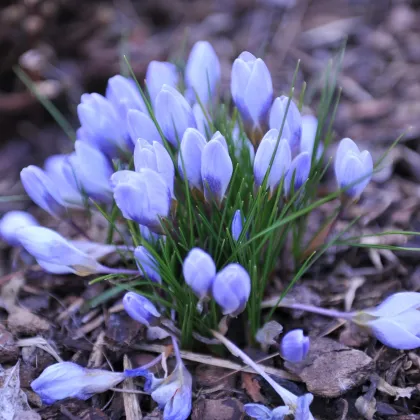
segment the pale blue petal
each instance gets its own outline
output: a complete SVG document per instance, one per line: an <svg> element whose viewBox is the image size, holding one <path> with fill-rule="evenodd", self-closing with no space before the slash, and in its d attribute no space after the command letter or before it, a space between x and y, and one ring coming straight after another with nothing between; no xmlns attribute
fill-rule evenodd
<svg viewBox="0 0 420 420"><path fill-rule="evenodd" d="M148 141L151 145L154 141L162 143L162 139L156 126L152 119L145 113L141 112L137 110L129 110L127 114L127 126L129 135L133 143L136 144L136 141L140 138Z"/></svg>
<svg viewBox="0 0 420 420"><path fill-rule="evenodd" d="M261 404L248 403L250 404L244 404L244 410L247 415L257 420L272 420L272 411L268 408Z"/></svg>
<svg viewBox="0 0 420 420"><path fill-rule="evenodd" d="M151 61L148 66L146 74L146 83L149 94L153 105L155 104L155 100L158 94L162 88L164 84L175 88L178 82L178 75L176 67L174 64L167 62Z"/></svg>
<svg viewBox="0 0 420 420"><path fill-rule="evenodd" d="M285 195L288 196L292 188L291 184L294 176L294 184L293 188L294 192L297 192L307 180L309 176L311 164L311 159L310 155L306 152L302 152L297 156L293 159L285 177L284 184Z"/></svg>
<svg viewBox="0 0 420 420"><path fill-rule="evenodd" d="M374 308L369 310L364 311L374 316L381 317L392 317L397 315L407 310L414 308L420 308L420 293L416 292L401 292L393 294L384 300L381 304Z"/></svg>
<svg viewBox="0 0 420 420"><path fill-rule="evenodd" d="M141 272L148 277L153 281L160 283L162 282L157 261L155 259L147 249L143 246L138 246L134 251L134 256L136 260L140 272Z"/></svg>

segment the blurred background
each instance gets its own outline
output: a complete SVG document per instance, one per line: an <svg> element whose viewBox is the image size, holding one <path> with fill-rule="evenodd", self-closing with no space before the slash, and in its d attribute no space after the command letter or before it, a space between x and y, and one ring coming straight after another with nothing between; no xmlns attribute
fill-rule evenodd
<svg viewBox="0 0 420 420"><path fill-rule="evenodd" d="M97 91L103 93L108 78L125 69L123 56L127 56L137 77L142 80L150 60L172 60L182 64L194 42L204 38L212 43L221 60L223 79L221 92L228 92L231 65L234 58L245 49L264 58L272 74L276 95L289 92L298 59L300 64L297 80L297 91L305 80L308 84L306 104L316 113L317 99L324 82L322 76L329 60L338 54L343 44L348 41L338 82L342 89L342 97L334 126L337 137L348 136L372 149L388 147L400 134L407 132L402 143L409 146L407 154L400 153L399 157L409 163L403 170L412 173L420 179L420 157L417 153L417 141L420 137L420 1L410 0L118 0L112 1L82 0L1 0L0 12L0 197L23 194L19 179L20 168L32 163L40 164L50 154L69 151L72 145L62 130L16 74L16 68L22 68L36 88L59 108L74 127L78 127L75 109L83 92ZM0 202L1 212L17 205L5 199ZM29 203L24 201L17 206L27 207Z"/></svg>

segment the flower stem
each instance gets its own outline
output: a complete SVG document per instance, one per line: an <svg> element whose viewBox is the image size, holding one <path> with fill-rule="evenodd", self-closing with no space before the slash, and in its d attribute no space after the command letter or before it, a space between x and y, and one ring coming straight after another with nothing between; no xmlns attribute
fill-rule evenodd
<svg viewBox="0 0 420 420"><path fill-rule="evenodd" d="M136 275L140 276L140 274L138 270L125 269L121 268L113 268L101 265L100 266L98 270L98 273L105 274L121 274Z"/></svg>
<svg viewBox="0 0 420 420"><path fill-rule="evenodd" d="M157 364L162 360L162 354L161 354L148 363L137 368L133 369L129 369L124 371L124 375L127 377L131 377L144 376L145 372L146 371Z"/></svg>
<svg viewBox="0 0 420 420"><path fill-rule="evenodd" d="M172 339L174 353L177 361L177 363L182 363L182 359L180 353L179 344L178 346L177 338L173 335L171 335L171 339Z"/></svg>
<svg viewBox="0 0 420 420"><path fill-rule="evenodd" d="M330 309L321 308L316 306L304 304L296 303L289 303L284 301L279 304L278 308L280 307L298 310L302 310L308 312L314 313L329 317L336 318L340 318L344 319L349 320L354 316L354 312L348 312L348 313Z"/></svg>

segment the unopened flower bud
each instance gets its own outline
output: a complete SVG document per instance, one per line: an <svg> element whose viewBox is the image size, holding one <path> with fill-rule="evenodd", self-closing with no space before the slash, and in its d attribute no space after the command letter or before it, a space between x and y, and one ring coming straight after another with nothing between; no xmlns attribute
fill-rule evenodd
<svg viewBox="0 0 420 420"><path fill-rule="evenodd" d="M131 318L144 325L147 327L152 326L157 326L161 315L152 302L143 296L139 294L133 292L129 292L124 295L123 301L123 305L125 310Z"/></svg>
<svg viewBox="0 0 420 420"><path fill-rule="evenodd" d="M309 350L310 345L310 341L309 337L305 336L302 329L297 329L289 332L284 336L281 342L280 347L281 353L283 358L287 361L293 363L298 363L304 360Z"/></svg>

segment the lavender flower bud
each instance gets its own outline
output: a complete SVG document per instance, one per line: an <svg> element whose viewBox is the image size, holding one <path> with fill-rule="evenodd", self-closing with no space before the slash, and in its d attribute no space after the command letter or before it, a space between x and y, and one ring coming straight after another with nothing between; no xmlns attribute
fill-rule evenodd
<svg viewBox="0 0 420 420"><path fill-rule="evenodd" d="M170 191L172 198L174 198L174 180L175 172L173 162L170 155L163 145L155 141L151 144L145 140L139 139L136 143L134 153L134 160L135 170L139 172L142 169L148 168L155 171L160 174L165 181Z"/></svg>
<svg viewBox="0 0 420 420"><path fill-rule="evenodd" d="M176 88L178 81L178 75L176 67L174 64L167 62L151 61L148 66L146 74L146 84L150 97L153 106L155 106L155 101L157 96L162 89L163 85L167 85L171 87Z"/></svg>
<svg viewBox="0 0 420 420"><path fill-rule="evenodd" d="M37 220L30 214L26 212L22 211L8 211L0 220L0 237L11 246L19 246L20 243L17 237L17 232L21 229L31 226L38 226Z"/></svg>
<svg viewBox="0 0 420 420"><path fill-rule="evenodd" d="M272 101L273 89L270 72L262 59L256 57L248 52L243 52L233 63L231 78L231 91L234 102L246 124L254 128L260 127L265 121Z"/></svg>
<svg viewBox="0 0 420 420"><path fill-rule="evenodd" d="M137 263L139 270L143 275L148 277L151 280L155 282L161 283L161 277L159 273L159 269L157 261L155 259L147 249L143 246L137 246L134 251L134 256L137 261Z"/></svg>
<svg viewBox="0 0 420 420"><path fill-rule="evenodd" d="M153 120L146 113L136 110L129 110L127 114L127 123L128 133L134 146L139 138L143 139L147 141L152 144L155 141L162 144L162 139L156 126Z"/></svg>
<svg viewBox="0 0 420 420"><path fill-rule="evenodd" d="M233 165L226 146L223 143L219 137L211 140L204 146L202 154L201 173L206 201L211 202L213 199L219 205L221 204L230 181L233 171Z"/></svg>
<svg viewBox="0 0 420 420"><path fill-rule="evenodd" d="M232 239L233 237L234 241L238 241L243 229L243 220L242 215L240 210L239 209L235 211L231 227Z"/></svg>
<svg viewBox="0 0 420 420"><path fill-rule="evenodd" d="M344 192L344 194L353 199L358 199L369 182L371 178L373 170L373 163L371 155L367 150L361 152L355 143L349 138L341 139L336 155L334 168L337 181L339 188L347 188Z"/></svg>
<svg viewBox="0 0 420 420"><path fill-rule="evenodd" d="M45 404L52 404L56 401L68 398L75 398L83 400L88 400L93 394L104 392L120 383L125 377L124 373L113 372L97 369L87 369L71 362L61 362L49 366L44 370L40 376L31 383L31 387L35 393L37 393Z"/></svg>
<svg viewBox="0 0 420 420"><path fill-rule="evenodd" d="M312 115L307 115L302 117L302 131L300 145L300 152L308 152L312 159L313 151L315 143L317 130L318 126L318 122L317 118ZM316 159L320 159L323 151L323 147L321 143L319 143L317 149Z"/></svg>
<svg viewBox="0 0 420 420"><path fill-rule="evenodd" d="M197 41L194 45L190 53L185 70L185 77L187 89L186 96L194 103L197 95L201 102L205 103L209 101L213 95L220 79L220 65L219 60L213 48L209 42L205 41Z"/></svg>
<svg viewBox="0 0 420 420"><path fill-rule="evenodd" d="M167 85L164 85L156 98L155 112L157 120L168 141L173 145L177 147L188 127L195 128L196 126L195 119L191 107L183 96L175 89Z"/></svg>
<svg viewBox="0 0 420 420"><path fill-rule="evenodd" d="M31 165L21 170L20 176L22 184L30 198L40 207L54 217L59 218L63 216L67 211L66 205L59 192L59 186L52 181L43 170L36 166Z"/></svg>
<svg viewBox="0 0 420 420"><path fill-rule="evenodd" d="M215 276L212 288L212 293L215 300L221 308L224 315L236 316L244 310L248 301L251 289L251 283L249 275L241 265L234 263L228 265Z"/></svg>
<svg viewBox="0 0 420 420"><path fill-rule="evenodd" d="M291 100L286 116L286 111L289 100L288 96L283 96L276 98L271 108L269 119L269 125L271 129L276 129L280 131L283 121L284 120L283 130L280 137L287 139L293 154L299 149L302 130L302 118L297 105Z"/></svg>
<svg viewBox="0 0 420 420"><path fill-rule="evenodd" d="M283 358L287 361L291 363L297 363L302 362L305 358L309 350L310 344L309 337L305 336L302 329L297 329L289 332L284 336L281 342L280 346L280 350Z"/></svg>
<svg viewBox="0 0 420 420"><path fill-rule="evenodd" d="M183 263L183 273L185 281L191 288L198 298L202 299L209 294L212 284L216 274L216 267L214 262L210 255L198 248L193 248L188 254Z"/></svg>
<svg viewBox="0 0 420 420"><path fill-rule="evenodd" d="M146 327L155 326L159 324L161 314L159 312L150 300L139 294L133 292L129 292L124 295L123 301L123 305L125 310L131 318L135 320Z"/></svg>
<svg viewBox="0 0 420 420"><path fill-rule="evenodd" d="M307 180L309 176L311 164L311 157L307 152L303 152L296 156L293 160L285 177L284 184L284 192L286 197L288 197L293 190L293 193L297 192ZM292 181L294 182L292 186Z"/></svg>
<svg viewBox="0 0 420 420"><path fill-rule="evenodd" d="M267 181L267 188L269 188L271 193L273 193L280 183L282 178L290 167L291 161L291 153L290 146L287 140L283 138L279 142L273 162L270 169L270 164L273 154L274 154L279 136L279 132L275 129L272 129L266 133L259 146L254 161L254 171L255 183L258 187L261 186L268 170L270 170Z"/></svg>
<svg viewBox="0 0 420 420"><path fill-rule="evenodd" d="M203 184L201 176L202 156L203 150L207 143L202 134L196 129L192 128L188 128L185 132L182 139L178 156L178 168L181 175L184 179L184 170L190 189L195 188L201 191L203 190Z"/></svg>
<svg viewBox="0 0 420 420"><path fill-rule="evenodd" d="M59 274L72 273L84 276L97 272L100 266L94 258L81 251L56 232L48 228L36 226L30 226L19 230L16 235L16 238L26 250L30 254L37 260L38 264L47 271Z"/></svg>

